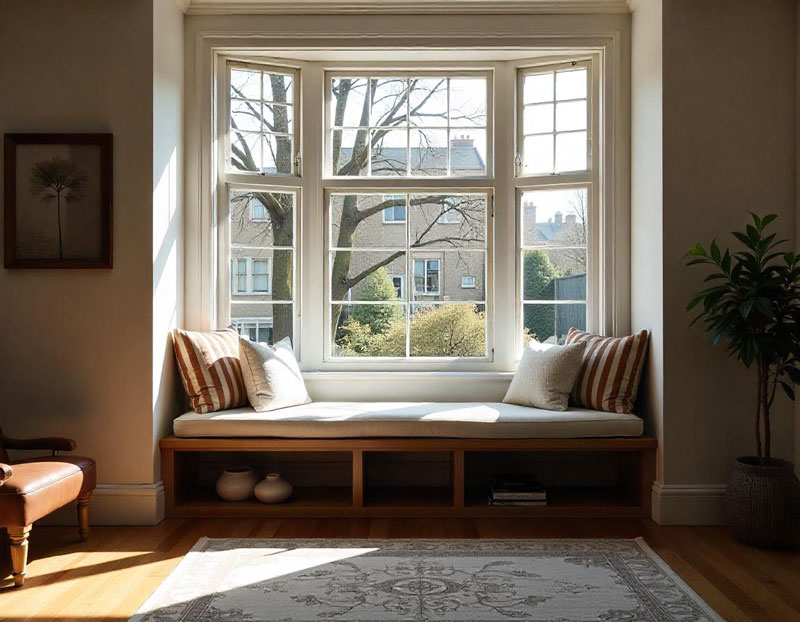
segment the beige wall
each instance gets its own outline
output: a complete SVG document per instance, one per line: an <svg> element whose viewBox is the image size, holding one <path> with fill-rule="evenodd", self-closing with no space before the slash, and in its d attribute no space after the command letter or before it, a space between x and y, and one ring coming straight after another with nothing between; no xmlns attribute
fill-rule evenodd
<svg viewBox="0 0 800 622"><path fill-rule="evenodd" d="M683 307L699 285L699 271L684 269L682 254L698 240L731 240L721 234L746 223L748 211L778 213L778 232L793 242L795 227L795 3L791 0L736 0L697 2L690 0L664 0L664 272L665 302L665 444L676 458L665 463L666 481L696 483L701 476L710 482L725 482L734 457L755 451L751 420L754 400L753 375L702 340L701 329L689 330ZM783 395L775 403L775 454L791 457L793 424L790 405Z"/></svg>
<svg viewBox="0 0 800 622"><path fill-rule="evenodd" d="M138 494L151 495L158 471L155 440L164 431L166 418L175 412L176 395L171 358L166 356L166 330L180 317L181 233L180 221L182 117L182 16L171 0L108 2L104 0L0 0L0 84L4 84L0 108L0 132L111 132L114 136L114 268L110 270L0 270L0 326L0 391L5 396L0 421L9 435L63 435L77 439L79 452L97 459L102 496L130 484L146 485ZM158 35L154 50L154 16Z"/></svg>

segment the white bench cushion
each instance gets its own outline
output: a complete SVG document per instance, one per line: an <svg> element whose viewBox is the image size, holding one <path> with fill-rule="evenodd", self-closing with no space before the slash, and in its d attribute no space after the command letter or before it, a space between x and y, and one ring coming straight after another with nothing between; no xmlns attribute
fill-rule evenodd
<svg viewBox="0 0 800 622"><path fill-rule="evenodd" d="M265 437L298 438L412 437L469 438L562 438L640 436L643 432L643 421L635 415L611 413L575 408L559 412L501 403L361 402L316 402L258 414L250 407L200 414L191 411L174 420L174 434L179 437Z"/></svg>

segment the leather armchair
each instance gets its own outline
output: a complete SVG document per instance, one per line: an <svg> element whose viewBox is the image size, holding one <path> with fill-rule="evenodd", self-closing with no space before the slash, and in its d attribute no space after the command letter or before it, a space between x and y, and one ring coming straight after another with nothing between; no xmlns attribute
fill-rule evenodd
<svg viewBox="0 0 800 622"><path fill-rule="evenodd" d="M69 452L76 448L75 440L61 438L15 439L5 436L0 429L0 526L5 527L11 541L12 572L16 588L22 586L25 579L29 536L34 522L61 507L77 499L79 534L83 541L88 539L91 495L96 485L96 465L92 459L74 456L59 456L58 452ZM50 456L11 461L7 449L20 450L46 450L51 452Z"/></svg>

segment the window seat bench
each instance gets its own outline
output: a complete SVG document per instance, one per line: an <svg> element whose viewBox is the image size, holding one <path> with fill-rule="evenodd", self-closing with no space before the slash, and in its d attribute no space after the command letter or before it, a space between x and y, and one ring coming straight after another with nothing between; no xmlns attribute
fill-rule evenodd
<svg viewBox="0 0 800 622"><path fill-rule="evenodd" d="M618 437L639 437L643 431L643 421L635 415L610 413L577 408L558 412L496 402L475 403L389 402L315 402L308 404L260 413L246 407L202 414L191 411L174 420L174 436L185 438L210 437L238 438L243 437L300 438L362 438L366 437L409 438L548 439Z"/></svg>
<svg viewBox="0 0 800 622"><path fill-rule="evenodd" d="M638 417L573 408L561 413L499 403L361 402L318 402L259 414L249 407L207 414L187 413L174 420L174 435L161 440L162 472L166 493L166 516L173 518L217 517L222 518L269 517L339 518L344 517L450 517L457 518L562 517L635 518L650 516L650 490L654 479L656 440L642 435L644 423ZM248 464L261 473L280 470L295 487L289 502L267 506L256 501L224 502L216 496L213 485L221 469L230 464ZM548 498L546 506L494 506L487 503L488 483L491 475L519 471L530 472L546 486Z"/></svg>

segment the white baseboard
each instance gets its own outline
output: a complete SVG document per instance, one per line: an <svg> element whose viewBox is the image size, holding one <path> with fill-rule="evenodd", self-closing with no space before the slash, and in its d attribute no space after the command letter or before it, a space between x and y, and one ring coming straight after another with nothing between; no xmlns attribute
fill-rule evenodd
<svg viewBox="0 0 800 622"><path fill-rule="evenodd" d="M92 496L91 511L91 525L155 525L163 520L165 512L165 492L163 480L150 484L98 484ZM77 525L76 503L71 503L37 522L43 525Z"/></svg>
<svg viewBox="0 0 800 622"><path fill-rule="evenodd" d="M662 525L720 525L725 524L723 501L726 486L722 484L688 485L678 484L663 484L655 482L652 489L652 514L653 520Z"/></svg>

